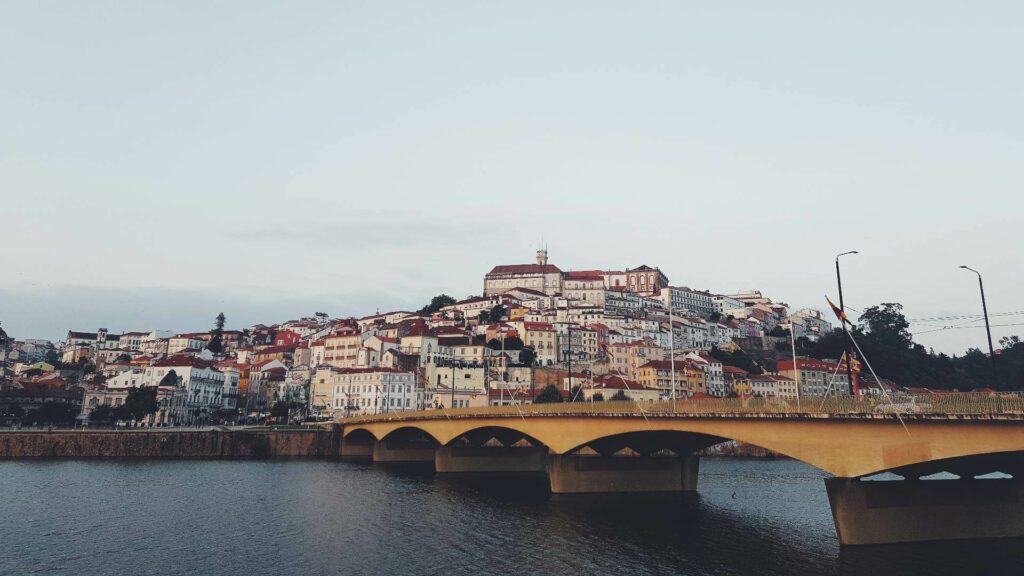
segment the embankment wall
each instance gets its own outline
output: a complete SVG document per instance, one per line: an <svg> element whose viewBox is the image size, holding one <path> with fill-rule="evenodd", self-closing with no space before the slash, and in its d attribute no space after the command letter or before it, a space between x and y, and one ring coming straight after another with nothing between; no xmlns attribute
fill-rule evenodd
<svg viewBox="0 0 1024 576"><path fill-rule="evenodd" d="M0 460L47 458L125 458L204 459L315 458L337 457L341 446L338 428L325 428L318 430L146 430L32 431L0 432Z"/></svg>

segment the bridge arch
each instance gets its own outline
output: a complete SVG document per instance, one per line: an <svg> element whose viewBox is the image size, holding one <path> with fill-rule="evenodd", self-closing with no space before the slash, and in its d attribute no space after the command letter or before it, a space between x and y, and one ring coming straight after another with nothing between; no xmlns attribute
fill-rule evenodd
<svg viewBox="0 0 1024 576"><path fill-rule="evenodd" d="M633 431L601 436L580 444L565 452L565 454L579 454L589 450L603 456L609 456L621 453L625 450L641 456L653 456L669 451L679 456L685 456L699 450L732 440L727 438L700 433L676 430L652 430L648 431Z"/></svg>
<svg viewBox="0 0 1024 576"><path fill-rule="evenodd" d="M523 441L534 447L547 447L544 443L526 432L510 426L500 425L484 425L470 428L456 435L444 445L449 446L465 445L478 446L487 445L490 441L495 440L503 447L521 446Z"/></svg>

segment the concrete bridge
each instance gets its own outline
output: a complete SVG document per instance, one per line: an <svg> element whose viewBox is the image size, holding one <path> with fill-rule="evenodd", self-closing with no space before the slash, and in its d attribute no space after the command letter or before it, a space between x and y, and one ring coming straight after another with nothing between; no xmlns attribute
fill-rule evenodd
<svg viewBox="0 0 1024 576"><path fill-rule="evenodd" d="M411 462L432 463L438 473L548 474L552 493L696 491L699 463L696 451L731 439L754 445L803 461L833 475L825 483L839 539L844 544L868 544L945 539L1024 536L1024 397L1016 395L948 394L886 399L716 399L643 404L620 402L547 404L383 414L342 419L341 457L364 458L386 463ZM883 472L895 481L869 478Z"/></svg>

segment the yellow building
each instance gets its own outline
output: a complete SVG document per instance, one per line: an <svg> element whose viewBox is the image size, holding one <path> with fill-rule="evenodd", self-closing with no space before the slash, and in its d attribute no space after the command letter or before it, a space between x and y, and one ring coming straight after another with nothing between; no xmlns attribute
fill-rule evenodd
<svg viewBox="0 0 1024 576"><path fill-rule="evenodd" d="M525 345L533 347L536 352L536 359L537 365L547 366L556 363L559 356L557 332L552 324L544 322L523 322L523 340Z"/></svg>

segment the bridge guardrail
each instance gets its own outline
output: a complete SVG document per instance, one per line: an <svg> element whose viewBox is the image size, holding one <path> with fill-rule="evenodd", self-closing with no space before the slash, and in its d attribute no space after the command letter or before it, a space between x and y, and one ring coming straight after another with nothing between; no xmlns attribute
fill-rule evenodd
<svg viewBox="0 0 1024 576"><path fill-rule="evenodd" d="M340 422L353 423L402 419L461 417L484 415L500 415L521 416L562 414L585 415L634 414L660 417L673 414L697 416L706 415L770 415L870 416L893 417L900 415L963 416L978 416L983 415L1024 417L1024 392L992 393L896 394L888 396L853 396L786 398L680 398L675 402L591 401L514 405L381 413L343 418Z"/></svg>

